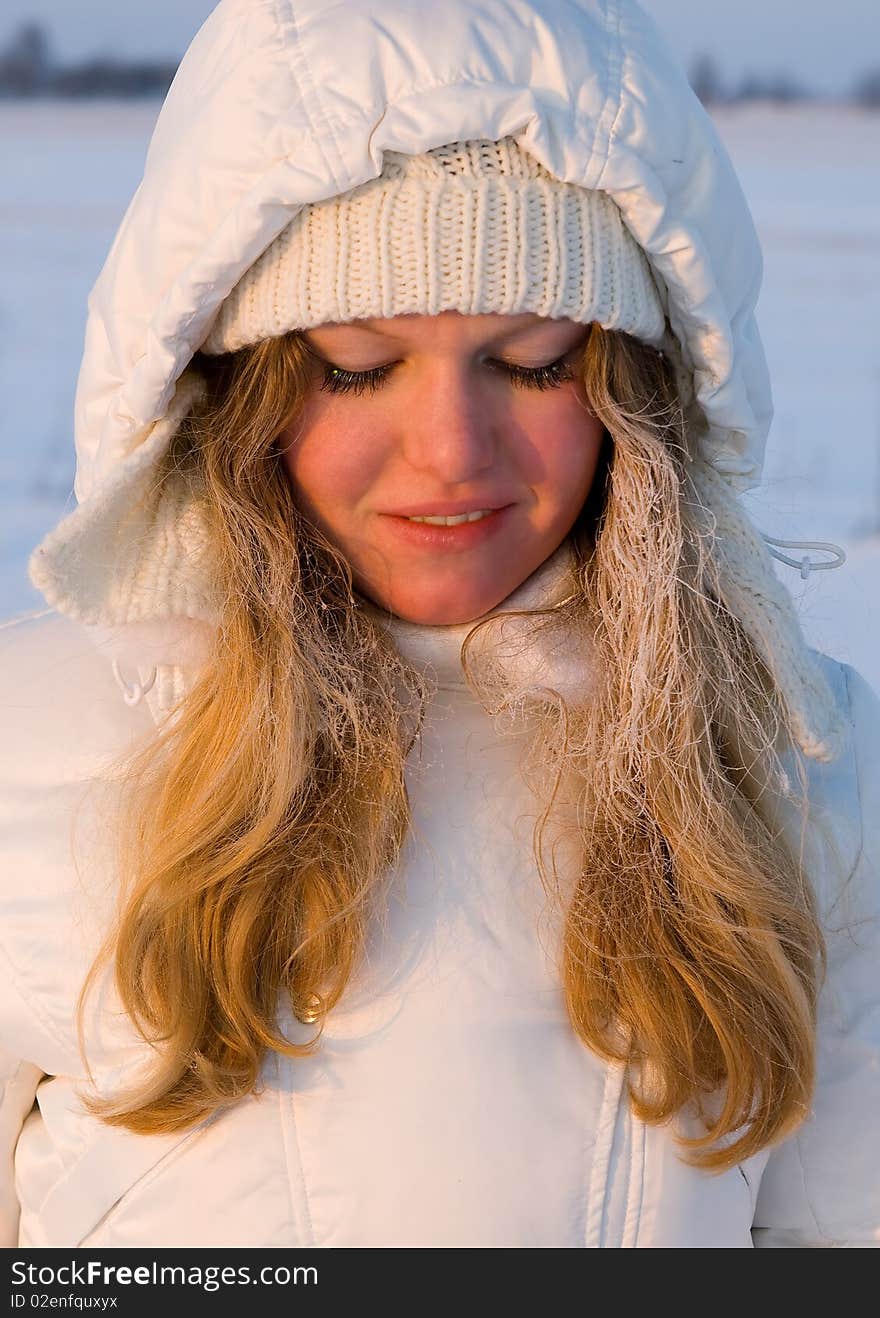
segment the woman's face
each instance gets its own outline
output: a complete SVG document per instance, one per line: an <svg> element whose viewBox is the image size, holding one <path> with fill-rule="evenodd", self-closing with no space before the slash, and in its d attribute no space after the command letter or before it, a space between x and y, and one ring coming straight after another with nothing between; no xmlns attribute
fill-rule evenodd
<svg viewBox="0 0 880 1318"><path fill-rule="evenodd" d="M573 372L588 335L588 326L531 315L463 315L452 311L433 316L411 315L317 327L304 335L312 358L313 380L304 405L280 439L297 506L349 560L357 590L400 617L418 623L435 625L468 622L496 606L546 560L569 532L592 485L605 430L588 406L583 385ZM487 513L475 520L448 526L412 521L412 517Z"/></svg>

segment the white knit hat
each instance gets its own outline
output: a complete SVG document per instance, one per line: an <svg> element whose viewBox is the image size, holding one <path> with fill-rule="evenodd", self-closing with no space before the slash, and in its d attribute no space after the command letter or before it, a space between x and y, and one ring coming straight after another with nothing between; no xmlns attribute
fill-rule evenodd
<svg viewBox="0 0 880 1318"><path fill-rule="evenodd" d="M479 140L451 143L413 157L386 151L381 175L351 191L304 208L248 270L224 302L201 350L212 355L230 351L292 330L360 319L456 310L464 314L529 312L622 330L659 348L664 336L665 315L647 258L624 224L618 207L605 193L577 187L554 178L509 137L498 141Z"/></svg>

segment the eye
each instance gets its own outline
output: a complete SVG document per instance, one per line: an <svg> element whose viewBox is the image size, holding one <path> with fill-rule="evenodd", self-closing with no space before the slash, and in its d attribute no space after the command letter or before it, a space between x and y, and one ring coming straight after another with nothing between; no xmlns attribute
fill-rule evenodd
<svg viewBox="0 0 880 1318"><path fill-rule="evenodd" d="M524 367L511 363L499 361L492 363L496 368L503 370L514 387L545 390L557 387L574 378L566 355L548 364L533 368Z"/></svg>
<svg viewBox="0 0 880 1318"><path fill-rule="evenodd" d="M552 362L538 367L526 367L498 360L490 362L492 368L503 372L514 387L544 390L556 387L575 378L566 357L566 355ZM375 392L384 382L392 370L395 363L362 371L353 371L342 368L325 361L321 388L325 391L338 394L350 393L357 395Z"/></svg>
<svg viewBox="0 0 880 1318"><path fill-rule="evenodd" d="M351 393L356 394L373 393L378 389L392 369L392 364L357 372L344 369L324 362L324 373L321 389L331 393Z"/></svg>

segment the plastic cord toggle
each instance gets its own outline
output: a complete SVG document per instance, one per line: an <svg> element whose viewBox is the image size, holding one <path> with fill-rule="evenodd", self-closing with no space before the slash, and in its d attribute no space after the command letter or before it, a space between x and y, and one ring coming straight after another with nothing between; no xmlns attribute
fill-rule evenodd
<svg viewBox="0 0 880 1318"><path fill-rule="evenodd" d="M130 684L124 679L121 673L118 660L114 658L112 666L114 676L122 692L125 703L130 706L136 706L147 692L151 690L156 681L157 671L155 667L151 668L149 677L146 682L142 682L138 672L138 679Z"/></svg>

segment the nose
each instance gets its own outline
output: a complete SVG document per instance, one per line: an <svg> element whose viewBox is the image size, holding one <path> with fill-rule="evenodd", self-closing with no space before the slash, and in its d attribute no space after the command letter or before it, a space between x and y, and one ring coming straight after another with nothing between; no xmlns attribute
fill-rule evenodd
<svg viewBox="0 0 880 1318"><path fill-rule="evenodd" d="M491 467L496 459L495 429L488 398L478 398L476 386L464 366L435 363L434 368L413 386L417 392L399 421L403 452L412 467L430 474L438 484L449 486L472 481L474 476Z"/></svg>

